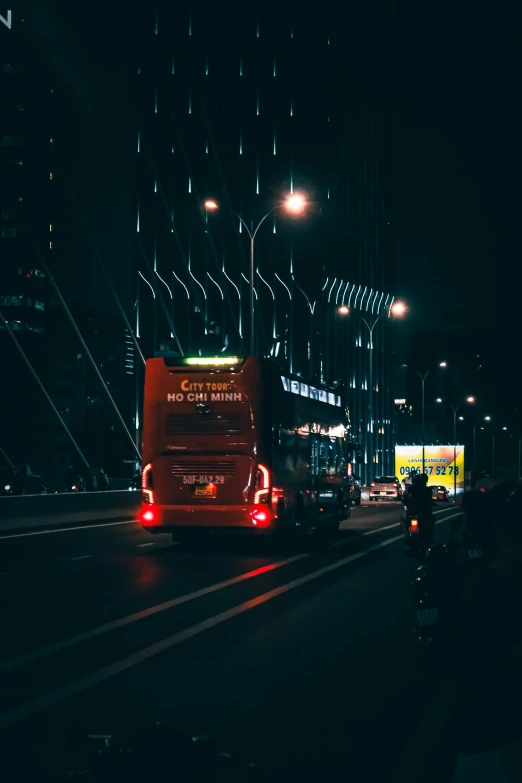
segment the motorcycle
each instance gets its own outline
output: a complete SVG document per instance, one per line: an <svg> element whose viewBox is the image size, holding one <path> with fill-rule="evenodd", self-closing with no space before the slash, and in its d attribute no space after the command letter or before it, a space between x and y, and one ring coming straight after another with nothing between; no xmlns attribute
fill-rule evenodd
<svg viewBox="0 0 522 783"><path fill-rule="evenodd" d="M467 550L452 541L441 544L428 546L423 555L423 563L415 569L410 586L415 608L415 617L413 633L419 646L431 656L431 662L438 671L447 674L451 673L455 656L459 617L460 598L471 569L481 567L482 559L477 549Z"/></svg>
<svg viewBox="0 0 522 783"><path fill-rule="evenodd" d="M410 513L406 513L405 520L405 531L406 545L410 553L417 554L422 554L430 542L430 537L427 530L428 526L425 522L423 525L420 515Z"/></svg>
<svg viewBox="0 0 522 783"><path fill-rule="evenodd" d="M67 491L75 493L82 492L86 492L86 486L85 482L81 476L77 476L72 482Z"/></svg>

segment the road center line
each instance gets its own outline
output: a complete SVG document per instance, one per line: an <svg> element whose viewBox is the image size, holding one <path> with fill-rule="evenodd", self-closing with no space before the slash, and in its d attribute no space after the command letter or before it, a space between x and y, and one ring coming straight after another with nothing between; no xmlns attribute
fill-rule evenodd
<svg viewBox="0 0 522 783"><path fill-rule="evenodd" d="M89 559L93 557L92 555L81 555L83 556L79 556L71 557L70 560L73 561L77 561L87 559Z"/></svg>
<svg viewBox="0 0 522 783"><path fill-rule="evenodd" d="M135 622L184 604L276 569L309 557L309 554L300 554L284 560L279 561L215 584L181 596L88 630L9 660L0 663L0 675L69 648ZM350 543L362 537L370 535L398 526L399 522L388 526L372 529L344 541L337 542L334 546ZM442 513L448 509L442 511L434 513Z"/></svg>
<svg viewBox="0 0 522 783"><path fill-rule="evenodd" d="M49 534L62 533L71 531L86 530L97 528L101 528L113 526L133 524L137 524L138 520L134 519L125 521L103 523L88 525L82 525L71 527L58 528L54 529L12 534L0 535L0 542L5 539L9 539Z"/></svg>
<svg viewBox="0 0 522 783"><path fill-rule="evenodd" d="M181 596L143 610L59 641L15 658L0 663L0 674L13 670L27 664L56 653L83 642L95 638L113 630L117 629L196 599L258 576L286 565L307 557L307 555L298 555L291 558L266 565L254 570Z"/></svg>
<svg viewBox="0 0 522 783"><path fill-rule="evenodd" d="M367 555L402 539L402 534L378 543L364 550L294 580L183 630L112 664L66 685L41 697L0 715L0 729L10 726L127 670L201 633L243 613L322 576L335 571Z"/></svg>

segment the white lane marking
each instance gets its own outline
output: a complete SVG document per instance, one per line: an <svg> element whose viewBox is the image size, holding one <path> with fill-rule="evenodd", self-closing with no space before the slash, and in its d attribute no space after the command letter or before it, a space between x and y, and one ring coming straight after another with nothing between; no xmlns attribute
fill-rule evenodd
<svg viewBox="0 0 522 783"><path fill-rule="evenodd" d="M77 561L87 559L89 559L93 557L92 555L81 555L83 556L79 556L71 557L70 560L73 561Z"/></svg>
<svg viewBox="0 0 522 783"><path fill-rule="evenodd" d="M15 658L0 663L0 674L13 670L27 664L69 648L75 645L99 636L132 623L170 609L196 599L281 567L309 557L309 554L300 554L284 560L275 562L238 576L179 597L86 631ZM376 528L335 544L335 546L351 542L363 536L370 535L397 526L401 523L395 523L386 527ZM181 542L173 542L174 546Z"/></svg>
<svg viewBox="0 0 522 783"><path fill-rule="evenodd" d="M0 729L12 725L79 693L143 662L201 633L268 601L340 568L365 556L369 553L380 549L402 539L402 534L371 546L362 552L353 554L341 560L296 579L183 630L112 664L66 685L41 697L0 715Z"/></svg>
<svg viewBox="0 0 522 783"><path fill-rule="evenodd" d="M394 528L400 526L401 522L397 522L389 525L376 528L358 534L348 539L344 539L334 543L332 546L341 546L356 540L361 537L372 535L376 533ZM459 511L448 516L443 519L436 522L435 524L460 515L462 512ZM435 511L434 514L442 514L453 509L442 509L444 510ZM340 531L349 530L349 528L344 528Z"/></svg>
<svg viewBox="0 0 522 783"><path fill-rule="evenodd" d="M149 547L157 545L154 543L156 542L148 542L146 543L138 544L137 547Z"/></svg>
<svg viewBox="0 0 522 783"><path fill-rule="evenodd" d="M308 556L304 554L266 565L251 571L165 602L86 631L7 661L0 663L0 674L13 670L19 667L56 653L80 643L97 637L111 631L186 603L206 595L210 594L271 571L283 566L300 560Z"/></svg>
<svg viewBox="0 0 522 783"><path fill-rule="evenodd" d="M86 525L64 528L59 528L51 530L34 531L23 533L0 535L0 542L5 539L17 538L48 534L68 532L70 531L85 530L97 528L101 528L111 526L125 525L138 523L140 521L135 519L133 520Z"/></svg>

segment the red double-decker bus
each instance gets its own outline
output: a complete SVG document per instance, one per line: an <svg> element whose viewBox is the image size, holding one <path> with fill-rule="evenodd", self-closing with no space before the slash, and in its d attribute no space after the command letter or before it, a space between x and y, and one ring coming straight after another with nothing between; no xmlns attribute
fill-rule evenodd
<svg viewBox="0 0 522 783"><path fill-rule="evenodd" d="M351 449L346 412L341 396L329 390L313 386L294 376L282 375L278 365L271 359L226 357L210 358L164 358L148 359L146 366L143 425L142 525L151 533L172 531L176 539L203 529L241 529L256 532L272 532L287 536L300 535L321 527L332 532L337 530L341 519L350 517L350 463Z"/></svg>

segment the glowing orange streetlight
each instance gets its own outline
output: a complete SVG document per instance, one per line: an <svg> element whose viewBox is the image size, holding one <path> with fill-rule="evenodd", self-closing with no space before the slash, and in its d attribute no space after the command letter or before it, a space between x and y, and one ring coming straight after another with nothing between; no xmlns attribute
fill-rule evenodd
<svg viewBox="0 0 522 783"><path fill-rule="evenodd" d="M303 212L306 207L307 202L304 196L300 194L295 194L290 196L285 200L281 206L287 211L298 214Z"/></svg>
<svg viewBox="0 0 522 783"><path fill-rule="evenodd" d="M390 312L393 316L398 317L404 316L407 310L407 307L405 303L401 301L396 301L390 309Z"/></svg>
<svg viewBox="0 0 522 783"><path fill-rule="evenodd" d="M339 314L344 315L345 315L349 314L350 310L349 306L343 305L338 308L338 310Z"/></svg>
<svg viewBox="0 0 522 783"><path fill-rule="evenodd" d="M249 283L250 291L250 355L255 355L255 302L254 279L255 270L254 255L254 241L259 229L268 216L277 210L282 209L295 215L299 215L303 213L307 204L306 197L302 194L291 194L282 201L270 209L260 220L254 230L252 223L250 228L239 213L235 213L248 234L250 238L250 279ZM206 212L219 210L219 204L214 200L210 199L203 202Z"/></svg>

